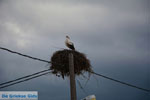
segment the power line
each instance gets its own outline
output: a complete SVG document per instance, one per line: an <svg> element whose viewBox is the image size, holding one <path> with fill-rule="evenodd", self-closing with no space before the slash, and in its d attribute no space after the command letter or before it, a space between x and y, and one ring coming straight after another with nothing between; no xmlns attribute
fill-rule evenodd
<svg viewBox="0 0 150 100"><path fill-rule="evenodd" d="M8 83L12 83L19 80L33 76L44 72L50 71L50 69L46 69L48 70L44 70L34 73L33 74L22 77L9 81L8 82L0 83L0 86L8 84Z"/></svg>
<svg viewBox="0 0 150 100"><path fill-rule="evenodd" d="M0 89L5 88L9 86L10 86L23 82L36 78L47 74L51 72L45 72L45 73L31 77L32 78L23 79L25 80L17 81L17 82L6 85L0 87Z"/></svg>
<svg viewBox="0 0 150 100"><path fill-rule="evenodd" d="M129 86L135 88L148 92L150 92L150 90L146 89L133 85L132 85L128 83L123 82L109 77L105 76L104 75L93 72L90 72L94 74L102 77L116 82ZM48 63L52 63L49 61L38 58L27 55L14 51L10 50L6 48L0 47L1 50L3 50L7 51L11 53L17 54L21 56L26 57L31 59L40 61ZM1 83L0 85L3 84L2 85L6 83L9 83L7 82L3 83ZM24 77L20 78L21 79L24 79L22 78ZM17 79L16 80L19 80L19 78ZM12 80L12 81L16 81L14 80ZM11 83L11 81L8 82ZM53 63L55 63L54 61ZM63 66L62 64L61 66ZM27 77L26 75L25 77ZM12 84L14 84L13 82ZM0 88L1 90L1 86ZM37 73L38 73L38 72L37 71ZM29 76L30 76L30 75L29 74ZM32 76L32 75L31 74L31 76ZM28 80L28 79L27 78L27 80Z"/></svg>
<svg viewBox="0 0 150 100"><path fill-rule="evenodd" d="M77 79L76 79L78 84L80 88L83 92L86 96L87 94L87 93L84 88L81 84L79 80Z"/></svg>
<svg viewBox="0 0 150 100"><path fill-rule="evenodd" d="M149 89L145 89L131 84L124 82L111 78L107 76L101 75L103 74L99 74L97 73L92 71L91 73L96 74L94 75L100 76L107 79L120 83L128 86L142 90L148 92L150 92L150 90Z"/></svg>
<svg viewBox="0 0 150 100"><path fill-rule="evenodd" d="M1 50L4 50L9 52L12 53L25 57L35 60L42 61L42 62L51 63L50 61L45 60L38 58L27 55L14 51L11 50L6 48L0 47Z"/></svg>

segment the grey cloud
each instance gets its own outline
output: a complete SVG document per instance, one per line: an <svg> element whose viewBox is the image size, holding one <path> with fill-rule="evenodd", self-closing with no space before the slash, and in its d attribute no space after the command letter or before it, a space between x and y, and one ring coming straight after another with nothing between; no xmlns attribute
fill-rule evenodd
<svg viewBox="0 0 150 100"><path fill-rule="evenodd" d="M61 48L66 48L64 44L65 36L66 34L70 36L75 45L76 49L86 54L91 61L94 70L99 73L113 77L117 79L137 85L145 88L149 88L149 83L148 85L149 77L148 66L150 65L148 60L150 52L148 46L150 41L148 27L149 29L148 16L149 18L148 0L91 0L43 0L31 0L29 1L25 0L19 1L21 0L0 0L0 46L6 47L13 50L33 56L48 60L50 60L51 55L57 50ZM69 84L68 79L64 80L54 77L56 76L48 75L31 81L3 89L4 90L35 90L39 91L40 99L45 100L50 97L54 100L60 100L62 97L64 100L69 99ZM96 94L97 99L114 99L131 100L135 99L137 100L141 100L141 98L145 100L149 100L149 96L147 93L131 88L97 77L99 81L99 87L96 86L96 80L92 77L88 84L85 90L86 90L88 94ZM4 51L0 51L0 81L7 81L15 78L33 73L47 68L45 63L42 63L8 53ZM78 100L86 96L80 89L77 84ZM81 82L83 84L85 83Z"/></svg>

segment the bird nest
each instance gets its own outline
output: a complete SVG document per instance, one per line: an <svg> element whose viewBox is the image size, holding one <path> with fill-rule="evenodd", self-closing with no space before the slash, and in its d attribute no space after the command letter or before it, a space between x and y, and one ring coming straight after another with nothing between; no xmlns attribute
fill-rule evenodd
<svg viewBox="0 0 150 100"><path fill-rule="evenodd" d="M92 71L90 62L85 55L86 54L81 53L77 51L65 49L64 50L60 50L55 52L51 58L51 61L52 65L51 63L50 69L51 69L53 74L56 74L56 76L61 75L63 79L65 77L63 76L67 76L71 75L69 73L69 54L71 53L73 54L74 64L74 71L75 75L81 75L82 73L82 76L84 72L88 72L90 75L91 70Z"/></svg>

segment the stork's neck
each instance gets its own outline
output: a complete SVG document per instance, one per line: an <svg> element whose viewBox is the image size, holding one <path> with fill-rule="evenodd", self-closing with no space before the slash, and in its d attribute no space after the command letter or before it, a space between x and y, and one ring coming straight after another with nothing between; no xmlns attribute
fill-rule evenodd
<svg viewBox="0 0 150 100"><path fill-rule="evenodd" d="M72 41L68 38L67 37L65 42L67 43L70 43Z"/></svg>
<svg viewBox="0 0 150 100"><path fill-rule="evenodd" d="M70 41L70 38L66 38L66 41Z"/></svg>

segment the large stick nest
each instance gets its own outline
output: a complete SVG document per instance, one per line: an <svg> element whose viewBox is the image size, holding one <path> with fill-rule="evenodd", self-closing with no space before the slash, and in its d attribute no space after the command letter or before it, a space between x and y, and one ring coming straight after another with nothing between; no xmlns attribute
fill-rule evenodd
<svg viewBox="0 0 150 100"><path fill-rule="evenodd" d="M85 72L91 73L90 72L92 71L91 67L90 62L85 55L86 54L81 53L77 51L64 49L65 50L60 50L55 52L51 58L52 65L51 65L50 69L51 69L53 74L59 75L63 76L61 77L64 78L64 76L68 76L70 75L69 72L69 53L72 53L73 54L74 62L74 71L75 75L79 75L84 73Z"/></svg>

